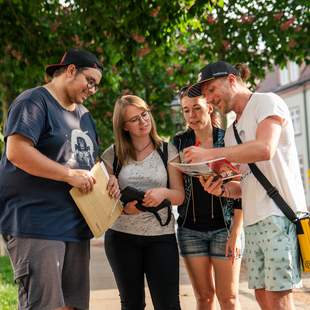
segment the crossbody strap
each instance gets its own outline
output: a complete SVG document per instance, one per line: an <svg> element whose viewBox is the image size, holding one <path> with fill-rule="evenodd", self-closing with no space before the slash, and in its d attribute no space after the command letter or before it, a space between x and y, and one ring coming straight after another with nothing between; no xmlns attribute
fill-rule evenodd
<svg viewBox="0 0 310 310"><path fill-rule="evenodd" d="M253 174L266 191L268 195L276 204L288 219L292 222L296 224L297 223L299 219L280 194L276 187L274 187L257 166L255 163L248 163L249 167ZM236 121L233 123L233 127L235 138L238 144L242 144L242 142L239 135L235 125Z"/></svg>

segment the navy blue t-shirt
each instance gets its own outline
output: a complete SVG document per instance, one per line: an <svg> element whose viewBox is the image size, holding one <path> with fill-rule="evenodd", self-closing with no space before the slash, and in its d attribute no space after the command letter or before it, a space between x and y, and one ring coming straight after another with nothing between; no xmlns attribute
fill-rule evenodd
<svg viewBox="0 0 310 310"><path fill-rule="evenodd" d="M34 176L29 174L13 165L6 157L6 151L4 151L0 164L0 232L15 236L70 241L75 241L92 238L92 234L69 193L71 186L67 183ZM6 140L9 135L19 134L30 139L33 143L35 148L50 159L72 168L90 170L93 165L98 154L98 138L94 122L88 110L82 105L76 105L75 111L66 111L43 86L24 91L16 98L10 107L4 134Z"/></svg>

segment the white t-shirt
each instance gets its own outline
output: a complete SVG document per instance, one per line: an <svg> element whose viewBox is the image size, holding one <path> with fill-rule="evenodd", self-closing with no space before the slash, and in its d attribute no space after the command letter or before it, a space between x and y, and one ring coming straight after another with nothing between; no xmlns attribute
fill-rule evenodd
<svg viewBox="0 0 310 310"><path fill-rule="evenodd" d="M254 93L245 108L236 126L240 137L243 143L249 141L255 140L257 127L260 122L270 116L278 116L286 121L283 125L278 147L272 159L267 161L261 161L256 163L258 167L272 184L278 189L280 194L291 208L295 211L305 212L307 209L300 171L298 157L295 143L293 126L288 108L284 101L278 95L271 93ZM248 164L241 164L240 168L242 175L241 181L242 195L242 204L244 216L244 226L251 225L272 215L276 215L283 216L283 214L271 198L267 195L266 191L251 172ZM225 146L237 145L234 135L233 128L231 125L227 130L225 136Z"/></svg>
<svg viewBox="0 0 310 310"><path fill-rule="evenodd" d="M139 190L145 191L151 188L163 187L167 187L167 173L163 161L156 149L143 160L139 161L130 160L129 163L123 166L119 174L118 178L120 189L131 186ZM111 227L114 230L130 234L150 236L169 234L173 234L175 222L173 215L170 223L166 226L161 226L155 216L149 212L142 212L132 215L121 215ZM110 146L101 156L105 164L113 170L114 153L113 146ZM168 162L177 156L178 153L175 147L169 143L168 146ZM167 208L163 208L159 213L164 223L167 217Z"/></svg>

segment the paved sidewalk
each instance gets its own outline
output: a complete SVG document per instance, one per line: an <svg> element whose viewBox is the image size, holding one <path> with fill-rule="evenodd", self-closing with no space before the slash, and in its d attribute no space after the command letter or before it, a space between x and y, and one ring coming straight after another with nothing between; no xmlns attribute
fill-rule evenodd
<svg viewBox="0 0 310 310"><path fill-rule="evenodd" d="M120 305L118 293L112 272L105 256L103 245L103 241L101 239L92 241L91 252L91 295L90 310L120 310ZM182 310L195 310L195 298L184 266L181 259L180 282L180 297ZM242 308L246 310L260 310L254 298L253 291L248 289L245 272L242 270L240 280L240 289L239 291ZM303 275L304 289L300 290L295 294L296 310L303 310L310 309L310 275ZM146 299L146 310L151 310L153 309L149 294L147 290Z"/></svg>

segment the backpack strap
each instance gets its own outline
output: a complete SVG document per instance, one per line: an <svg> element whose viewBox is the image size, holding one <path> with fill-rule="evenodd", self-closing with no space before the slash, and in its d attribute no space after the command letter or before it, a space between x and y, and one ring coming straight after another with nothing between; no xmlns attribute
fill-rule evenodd
<svg viewBox="0 0 310 310"><path fill-rule="evenodd" d="M162 143L163 147L163 151L160 146L159 148L158 146L157 151L161 158L163 162L167 172L167 189L169 186L169 181L168 164L168 143L164 141Z"/></svg>
<svg viewBox="0 0 310 310"><path fill-rule="evenodd" d="M166 169L167 169L168 157L168 143L164 141L163 140L162 146L163 144L163 149L162 151L160 147L157 148L157 152L158 152L164 164Z"/></svg>
<svg viewBox="0 0 310 310"><path fill-rule="evenodd" d="M113 172L116 178L117 178L119 174L122 167L121 163L120 163L116 154L116 147L114 143L113 147L114 153L113 168Z"/></svg>

